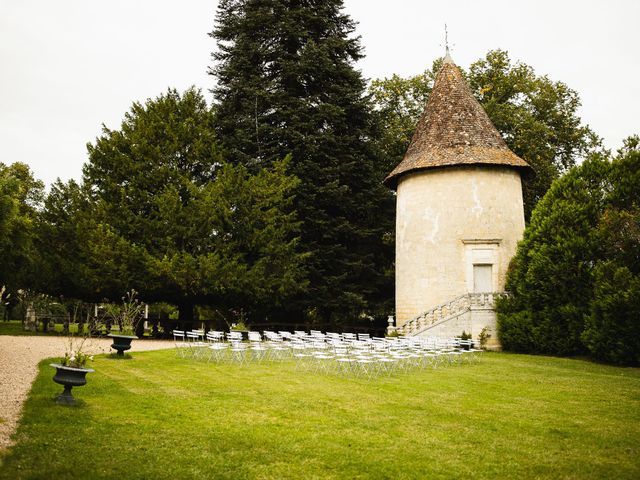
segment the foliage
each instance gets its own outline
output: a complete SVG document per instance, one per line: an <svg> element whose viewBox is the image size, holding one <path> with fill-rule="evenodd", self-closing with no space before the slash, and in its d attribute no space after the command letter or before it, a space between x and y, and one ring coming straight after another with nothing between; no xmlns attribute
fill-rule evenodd
<svg viewBox="0 0 640 480"><path fill-rule="evenodd" d="M52 185L37 219L37 228L38 234L35 240L38 253L38 268L40 273L36 285L36 289L50 294L95 301L100 301L105 295L100 286L102 280L109 282L110 278L103 278L100 274L100 265L95 262L92 256L92 249L89 241L97 227L97 219L94 214L89 192L86 187L72 180L66 183L57 180Z"/></svg>
<svg viewBox="0 0 640 480"><path fill-rule="evenodd" d="M384 154L380 166L380 174L386 176L400 163L407 149L417 123L425 107L438 71L441 65L441 60L433 63L433 68L413 77L403 78L394 73L390 78L372 80L369 86L369 90L381 127L378 141Z"/></svg>
<svg viewBox="0 0 640 480"><path fill-rule="evenodd" d="M504 348L524 352L549 353L561 355L591 353L597 358L620 363L638 363L639 342L627 339L637 330L640 299L636 294L640 273L640 199L638 187L640 183L640 151L632 148L623 151L612 161L597 154L574 168L553 184L548 193L537 206L508 272L506 288L513 295L499 302L499 337Z"/></svg>
<svg viewBox="0 0 640 480"><path fill-rule="evenodd" d="M604 262L596 267L594 282L594 296L590 306L590 312L586 319L585 329L582 335L582 339L589 350L595 357L613 363L631 365L640 365L640 337L639 333L640 323L640 275L632 273L627 267L616 266L614 262Z"/></svg>
<svg viewBox="0 0 640 480"><path fill-rule="evenodd" d="M255 364L250 367L186 361L170 350L139 353L135 361L113 362L98 356L93 363L102 374L90 378L90 388L78 389L79 408L61 410L50 400L59 390L51 380L49 362L43 362L26 405L14 446L0 469L0 479L40 478L57 479L115 478L265 479L336 478L524 478L637 479L640 474L637 439L640 435L640 372L636 369L620 368L574 360L487 352L478 364L408 373L399 377L381 377L374 382L323 375L303 374L292 362ZM102 452L118 452L118 462L110 455L77 455L89 445L99 445ZM154 461L140 461L141 453ZM571 404L571 416L567 417L567 404Z"/></svg>
<svg viewBox="0 0 640 480"><path fill-rule="evenodd" d="M18 309L22 312L23 318L26 317L29 308L31 308L36 317L42 317L61 316L67 313L66 307L56 298L50 295L27 289L19 289L17 292ZM25 322L25 329L35 330L36 325L29 325Z"/></svg>
<svg viewBox="0 0 640 480"><path fill-rule="evenodd" d="M381 186L382 177L377 170L377 152L372 140L376 133L370 106L365 96L365 81L353 65L362 55L359 39L353 36L355 24L342 10L343 0L302 1L282 0L223 0L219 4L215 27L211 35L218 42L211 71L217 81L214 93L217 130L231 161L257 171L290 153L292 172L301 180L296 190L295 206L301 220L301 248L311 254L307 261L309 288L288 304L287 320L300 321L303 313L308 321L339 322L359 317L362 312L377 314L389 307L382 301L391 298L393 282L390 274L393 250L384 240L385 233L393 230L393 203L391 194Z"/></svg>
<svg viewBox="0 0 640 480"><path fill-rule="evenodd" d="M137 297L138 292L132 288L121 298L121 304L117 305L111 304L103 305L104 312L110 319L114 323L119 327L119 333L123 335L134 335L137 329L138 325L143 319L144 306Z"/></svg>
<svg viewBox="0 0 640 480"><path fill-rule="evenodd" d="M161 302L157 302L149 305L149 318L170 319L178 319L178 312L175 306L165 303Z"/></svg>
<svg viewBox="0 0 640 480"><path fill-rule="evenodd" d="M608 162L596 157L586 161L556 182L535 209L507 276L506 289L513 295L498 302L499 320L499 337L503 348L516 351L561 354L586 353L580 339L584 326L583 321L591 294L591 263L597 253L597 244L594 233L599 212L603 210L601 186L608 169Z"/></svg>
<svg viewBox="0 0 640 480"><path fill-rule="evenodd" d="M43 226L42 249L52 254L46 257L44 271L55 280L48 284L57 293L96 301L118 297L120 292L135 289L146 302L162 300L179 306L181 321L188 322L193 318L193 305L199 303L252 305L266 301L277 303L304 286L300 268L304 257L297 249L297 221L292 206L292 191L298 181L289 174L287 159L275 161L271 167L251 176L244 166L233 166L224 162L213 131L212 116L199 90L191 89L181 94L173 90L143 104L135 103L125 117L120 130L105 129L94 145L88 145L89 161L84 168L83 185L56 183L42 213Z"/></svg>
<svg viewBox="0 0 640 480"><path fill-rule="evenodd" d="M562 82L553 81L546 76L537 76L530 66L517 62L513 64L506 51L496 50L487 53L486 57L473 63L465 75L473 92L510 148L533 167L535 174L524 179L523 188L526 218L551 185L552 181L586 155L600 146L600 141L589 127L582 124L577 114L580 103L579 95ZM370 89L383 129L380 144L386 155L386 159L382 166L387 174L400 162L409 143L418 119L421 114L442 61L438 58L430 69L419 75L405 79L395 75L390 78L372 81Z"/></svg>
<svg viewBox="0 0 640 480"><path fill-rule="evenodd" d="M40 180L35 180L27 164L17 163L7 166L0 162L0 260L0 283L6 286L10 291L29 286L34 276L34 254L33 241L35 226L36 212L42 201L44 185Z"/></svg>
<svg viewBox="0 0 640 480"><path fill-rule="evenodd" d="M472 333L467 333L463 330L461 334L456 338L458 338L462 340L469 340L473 338L471 334Z"/></svg>
<svg viewBox="0 0 640 480"><path fill-rule="evenodd" d="M231 331L248 331L249 329L246 323L242 321L241 321L237 323L233 323L230 328Z"/></svg>
<svg viewBox="0 0 640 480"><path fill-rule="evenodd" d="M93 360L93 357L86 353L84 349L87 338L86 336L82 336L79 340L75 337L69 334L68 339L67 347L64 355L60 362L64 366L76 368L84 368L89 360Z"/></svg>
<svg viewBox="0 0 640 480"><path fill-rule="evenodd" d="M230 321L225 318L224 320L230 330L240 330L242 331L249 330L248 326L248 312L241 308L239 309L233 309L229 311Z"/></svg>
<svg viewBox="0 0 640 480"><path fill-rule="evenodd" d="M600 218L596 232L597 240L602 251L602 258L593 271L593 287L594 291L582 338L584 343L597 358L614 363L640 365L640 338L637 333L640 326L640 195L637 190L640 183L640 146L636 135L626 140L623 149L619 152L620 158L613 166L609 182L614 186L610 193L610 203Z"/></svg>
<svg viewBox="0 0 640 480"><path fill-rule="evenodd" d="M480 346L483 350L486 346L488 341L491 337L491 335L488 331L488 327L484 326L481 330L478 336Z"/></svg>

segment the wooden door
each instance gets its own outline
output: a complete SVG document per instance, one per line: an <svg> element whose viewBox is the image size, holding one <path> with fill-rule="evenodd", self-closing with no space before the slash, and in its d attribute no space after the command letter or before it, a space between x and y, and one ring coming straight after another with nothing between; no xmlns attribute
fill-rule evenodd
<svg viewBox="0 0 640 480"><path fill-rule="evenodd" d="M473 264L474 292L478 293L483 292L493 292L492 279L492 264Z"/></svg>

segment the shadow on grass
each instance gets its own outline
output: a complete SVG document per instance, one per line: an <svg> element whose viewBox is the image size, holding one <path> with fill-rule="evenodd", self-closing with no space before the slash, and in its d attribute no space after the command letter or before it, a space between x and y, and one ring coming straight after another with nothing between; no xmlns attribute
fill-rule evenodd
<svg viewBox="0 0 640 480"><path fill-rule="evenodd" d="M56 396L50 397L54 408L69 409L85 409L88 405L86 401L78 398L74 396L75 404L65 404L56 402L59 394L54 395Z"/></svg>
<svg viewBox="0 0 640 480"><path fill-rule="evenodd" d="M116 353L110 353L105 356L105 358L107 358L117 360L130 360L134 358L131 354L127 353L123 355L119 355Z"/></svg>

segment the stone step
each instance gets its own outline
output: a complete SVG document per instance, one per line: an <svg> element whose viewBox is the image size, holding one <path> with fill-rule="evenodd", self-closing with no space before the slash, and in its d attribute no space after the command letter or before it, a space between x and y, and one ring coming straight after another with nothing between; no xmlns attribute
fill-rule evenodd
<svg viewBox="0 0 640 480"><path fill-rule="evenodd" d="M443 324L457 319L468 312L475 310L490 310L495 313L495 301L500 297L507 295L507 292L487 292L485 293L467 293L459 296L445 303L438 305L405 323L404 325L398 328L399 332L407 336L418 336Z"/></svg>

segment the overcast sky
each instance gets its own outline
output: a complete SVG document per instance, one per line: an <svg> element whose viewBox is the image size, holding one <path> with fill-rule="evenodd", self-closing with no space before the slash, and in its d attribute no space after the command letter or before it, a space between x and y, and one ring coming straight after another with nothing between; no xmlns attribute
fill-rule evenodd
<svg viewBox="0 0 640 480"><path fill-rule="evenodd" d="M85 145L99 135L102 123L116 130L132 102L155 97L171 86L183 90L192 85L202 88L209 100L214 79L206 74L214 41L206 34L212 30L217 0L0 0L0 161L6 164L20 161L29 164L37 177L49 184L56 179L80 178L82 165L87 159ZM444 26L447 22L454 61L464 68L494 48L506 49L512 58L531 65L538 74L547 74L552 80L561 80L577 91L582 99L581 116L605 141L608 148L618 148L625 136L640 132L640 69L639 40L640 0L538 0L534 1L464 0L345 0L346 11L358 22L366 57L357 66L367 78L385 77L395 73L406 76L420 73L443 53Z"/></svg>

